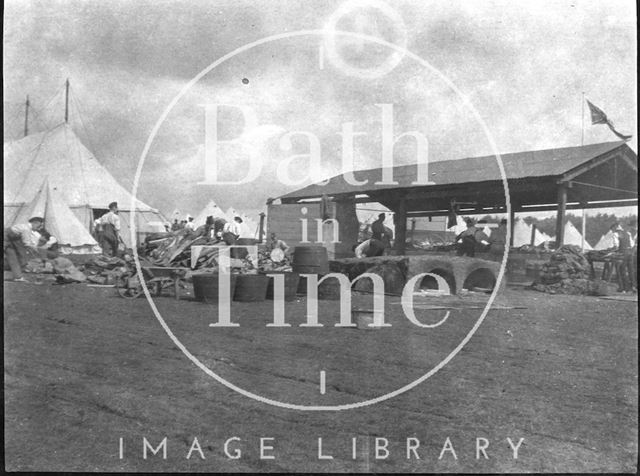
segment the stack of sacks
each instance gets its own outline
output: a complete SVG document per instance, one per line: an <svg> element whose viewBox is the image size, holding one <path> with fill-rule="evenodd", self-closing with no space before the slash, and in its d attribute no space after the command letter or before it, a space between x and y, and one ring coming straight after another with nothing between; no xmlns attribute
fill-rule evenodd
<svg viewBox="0 0 640 476"><path fill-rule="evenodd" d="M580 247L573 245L564 245L552 254L548 263L543 264L539 280L533 284L533 288L539 291L554 294L588 294L590 290L589 272L590 272L588 261L582 253Z"/></svg>

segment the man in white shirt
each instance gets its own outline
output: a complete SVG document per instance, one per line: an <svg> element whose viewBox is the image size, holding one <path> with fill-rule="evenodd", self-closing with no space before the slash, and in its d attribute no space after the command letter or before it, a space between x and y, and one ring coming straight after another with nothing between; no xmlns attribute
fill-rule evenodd
<svg viewBox="0 0 640 476"><path fill-rule="evenodd" d="M23 268L27 263L29 252L37 253L37 249L41 236L38 231L42 229L44 225L44 219L40 217L34 217L30 219L28 224L17 224L5 231L3 244L4 252L4 257L8 263L14 276L14 280L18 282L27 282L23 275Z"/></svg>
<svg viewBox="0 0 640 476"><path fill-rule="evenodd" d="M222 238L228 246L234 244L239 237L240 233L240 225L243 221L240 217L236 216L233 221L225 224L223 229Z"/></svg>
<svg viewBox="0 0 640 476"><path fill-rule="evenodd" d="M113 202L108 205L110 211L94 221L94 224L101 229L100 238L100 244L103 250L103 254L110 256L117 256L118 245L121 240L120 233L121 229L118 206L117 202Z"/></svg>
<svg viewBox="0 0 640 476"><path fill-rule="evenodd" d="M187 215L187 222L185 225L185 229L187 229L191 231L194 231L195 229L195 225L193 216Z"/></svg>

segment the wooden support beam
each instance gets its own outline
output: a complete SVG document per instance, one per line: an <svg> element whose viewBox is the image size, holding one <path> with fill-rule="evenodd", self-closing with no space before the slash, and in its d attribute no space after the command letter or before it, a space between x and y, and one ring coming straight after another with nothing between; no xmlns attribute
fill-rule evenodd
<svg viewBox="0 0 640 476"><path fill-rule="evenodd" d="M561 183L568 181L594 168L599 166L617 156L621 156L624 145L624 143L618 147L604 154L578 166L562 175L558 182Z"/></svg>
<svg viewBox="0 0 640 476"><path fill-rule="evenodd" d="M537 228L537 224L533 224L531 230L531 235L530 244L532 247L535 246L535 237Z"/></svg>
<svg viewBox="0 0 640 476"><path fill-rule="evenodd" d="M510 234L510 239L509 246L513 248L514 238L515 214L516 210L516 209L515 205L512 201L511 205L509 218Z"/></svg>
<svg viewBox="0 0 640 476"><path fill-rule="evenodd" d="M566 184L560 184L558 187L558 200L557 198L558 205L557 209L556 230L556 249L560 248L564 243L564 221L567 205L567 188Z"/></svg>
<svg viewBox="0 0 640 476"><path fill-rule="evenodd" d="M395 249L398 255L404 255L406 246L407 228L407 219L406 198L403 198L397 202L397 207L394 207L395 241Z"/></svg>

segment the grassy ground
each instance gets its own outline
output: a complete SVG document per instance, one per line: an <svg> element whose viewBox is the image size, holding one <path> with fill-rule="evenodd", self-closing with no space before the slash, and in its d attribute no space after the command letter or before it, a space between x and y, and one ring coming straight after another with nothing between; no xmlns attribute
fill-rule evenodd
<svg viewBox="0 0 640 476"><path fill-rule="evenodd" d="M5 283L5 465L8 470L37 471L382 471L427 472L564 471L637 471L637 312L635 303L507 290L497 303L526 309L491 310L471 340L451 362L421 385L397 397L375 405L339 412L303 412L273 407L242 396L206 375L177 348L157 321L145 299L124 300L110 288ZM482 296L421 299L415 307L441 306L451 308L450 318L437 329L419 329L404 318L398 298L387 297L385 315L392 328L374 331L335 328L339 307L336 301L320 301L320 328L300 328L306 314L304 300L286 304L287 328L266 328L272 316L271 303L233 303L232 315L239 328L224 329L208 327L218 319L215 306L163 297L154 300L174 335L207 367L236 385L272 399L304 405L333 405L360 401L393 391L424 374L455 348L479 317ZM167 437L167 458L149 453L143 458L144 437L155 446ZM437 322L445 311L416 309L422 322ZM388 440L389 458L376 460L376 437ZM476 438L488 439L487 459L476 459ZM406 455L406 438L419 439L418 459ZM273 448L274 459L260 459L260 437ZM224 452L224 442L234 436L228 450L241 449L240 459L229 459ZM185 458L196 436L205 459L196 451ZM334 459L318 459L318 438L323 438L323 451ZM507 438L515 444L524 437L515 460ZM320 393L320 371L326 372L326 394ZM456 454L447 451L438 459L448 437ZM119 459L119 438L123 438L124 458ZM352 459L352 438L356 438L356 459Z"/></svg>

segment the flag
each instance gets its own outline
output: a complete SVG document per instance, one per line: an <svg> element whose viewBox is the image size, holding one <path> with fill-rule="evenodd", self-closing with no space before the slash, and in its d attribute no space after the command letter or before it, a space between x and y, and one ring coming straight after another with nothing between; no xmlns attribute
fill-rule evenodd
<svg viewBox="0 0 640 476"><path fill-rule="evenodd" d="M625 141L631 139L632 135L626 135L622 134L615 130L613 122L609 120L604 112L599 108L587 100L588 105L591 113L592 125L601 124L606 124L610 129L613 133L621 139Z"/></svg>

